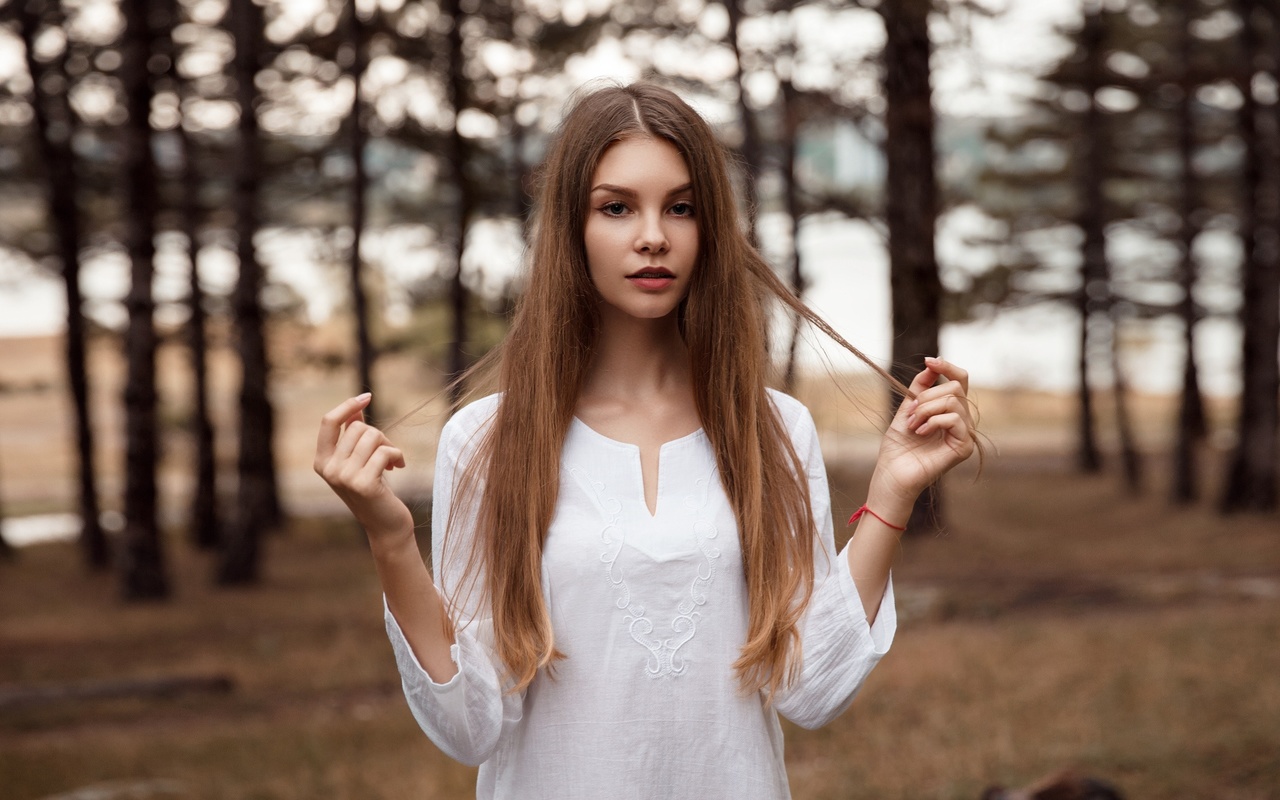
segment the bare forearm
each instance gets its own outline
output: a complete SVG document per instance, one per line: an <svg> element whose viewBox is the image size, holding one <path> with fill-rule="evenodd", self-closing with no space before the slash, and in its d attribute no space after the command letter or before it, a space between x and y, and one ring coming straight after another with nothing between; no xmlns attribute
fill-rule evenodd
<svg viewBox="0 0 1280 800"><path fill-rule="evenodd" d="M446 621L447 617L440 596L422 559L413 535L410 531L403 535L370 537L376 570L389 607L419 662L435 683L445 683L458 671L450 656L450 649L454 641Z"/></svg>
<svg viewBox="0 0 1280 800"><path fill-rule="evenodd" d="M867 616L868 624L873 624L886 589L893 561L898 551L900 532L870 514L862 514L847 549L847 565ZM913 504L886 492L877 491L874 479L867 503L868 508L891 523L902 525L909 517Z"/></svg>

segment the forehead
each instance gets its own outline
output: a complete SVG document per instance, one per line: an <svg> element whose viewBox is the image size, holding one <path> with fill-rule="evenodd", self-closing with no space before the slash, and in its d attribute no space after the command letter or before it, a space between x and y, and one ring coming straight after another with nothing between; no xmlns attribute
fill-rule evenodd
<svg viewBox="0 0 1280 800"><path fill-rule="evenodd" d="M613 143L603 153L593 175L592 187L602 183L636 189L651 188L665 190L690 183L690 175L685 160L677 148L665 139L650 137L632 137Z"/></svg>

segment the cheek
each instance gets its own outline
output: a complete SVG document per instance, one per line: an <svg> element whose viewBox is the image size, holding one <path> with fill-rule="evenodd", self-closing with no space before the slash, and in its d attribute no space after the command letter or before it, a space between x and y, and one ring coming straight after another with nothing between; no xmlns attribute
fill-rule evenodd
<svg viewBox="0 0 1280 800"><path fill-rule="evenodd" d="M588 222L584 227L583 235L584 247L589 269L594 271L603 254L603 233L598 226Z"/></svg>
<svg viewBox="0 0 1280 800"><path fill-rule="evenodd" d="M700 249L700 242L696 223L682 228L680 232L680 244L682 249L687 255L687 260L690 265L695 264L698 260Z"/></svg>

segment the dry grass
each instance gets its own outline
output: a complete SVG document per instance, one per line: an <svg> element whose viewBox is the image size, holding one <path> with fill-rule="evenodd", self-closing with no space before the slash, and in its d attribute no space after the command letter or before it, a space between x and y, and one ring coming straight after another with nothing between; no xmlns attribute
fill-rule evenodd
<svg viewBox="0 0 1280 800"><path fill-rule="evenodd" d="M1144 498L1127 498L1113 476L1082 479L1069 471L1069 401L1048 395L979 391L985 428L1001 451L980 479L957 475L947 485L948 532L905 541L895 576L902 623L897 642L850 713L820 731L788 730L788 763L796 800L879 798L976 798L988 784L1020 785L1062 767L1078 767L1118 783L1131 798L1280 798L1280 695L1275 644L1280 638L1280 520L1276 516L1219 518L1204 506L1172 511L1154 482ZM113 781L166 779L145 797L285 800L473 797L474 771L448 761L418 732L403 700L381 623L378 589L367 552L352 524L321 516L302 520L268 543L262 587L232 592L211 587L212 562L173 536L167 549L176 595L167 605L124 606L111 576L85 574L71 545L27 548L16 563L0 563L0 688L135 677L225 674L236 682L232 693L0 709L0 799L28 800ZM7 342L0 361L0 488L10 514L69 508L70 440L54 341ZM289 506L323 511L333 504L307 467L316 418L349 389L347 376L295 365L277 370L282 472ZM861 503L876 439L877 415L856 413L850 400L818 380L800 391L822 427L839 519ZM119 357L100 342L94 360L105 498L118 490L120 462ZM166 352L161 359L168 448L163 488L171 509L179 508L185 485L184 395L180 353ZM398 412L433 390L420 365L403 356L382 363L383 400ZM435 420L399 434L413 462L402 478L409 492L428 485ZM1173 407L1166 399L1142 398L1138 407L1144 443L1158 452ZM235 379L230 360L215 364L215 405L228 446ZM874 407L878 387L852 380L849 395ZM277 347L320 346L281 335ZM1220 443L1224 413L1214 411Z"/></svg>
<svg viewBox="0 0 1280 800"><path fill-rule="evenodd" d="M1275 643L1280 637L1280 545L1274 519L1234 519L1228 529L1204 511L1170 512L1157 501L1119 501L1111 480L1025 472L1010 464L995 464L977 485L950 488L952 529L945 535L906 542L897 578L905 620L897 642L850 713L821 731L788 730L788 759L796 798L974 798L990 783L1020 784L1063 766L1079 767L1119 783L1132 797L1268 798L1280 795L1280 683L1275 680ZM220 591L210 587L207 558L172 542L176 597L169 605L120 606L111 577L84 575L70 546L32 547L17 564L0 566L0 684L37 684L128 676L229 674L237 684L230 695L52 705L0 716L0 774L6 799L41 798L76 787L118 779L163 778L176 782L165 798L461 798L473 796L473 772L442 757L417 731L403 702L381 625L375 576L356 533L346 522L305 520L269 544L265 584L254 590ZM839 514L854 503L858 475L834 469Z"/></svg>

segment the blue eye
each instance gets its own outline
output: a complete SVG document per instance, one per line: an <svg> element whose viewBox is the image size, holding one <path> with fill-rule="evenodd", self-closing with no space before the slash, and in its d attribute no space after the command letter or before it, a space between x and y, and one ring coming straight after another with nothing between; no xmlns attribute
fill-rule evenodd
<svg viewBox="0 0 1280 800"><path fill-rule="evenodd" d="M618 201L614 201L604 205L601 210L608 215L613 216L620 216L626 213L627 209L626 205L623 203Z"/></svg>
<svg viewBox="0 0 1280 800"><path fill-rule="evenodd" d="M694 211L692 205L687 202L681 202L672 206L671 212L679 216L693 216Z"/></svg>

